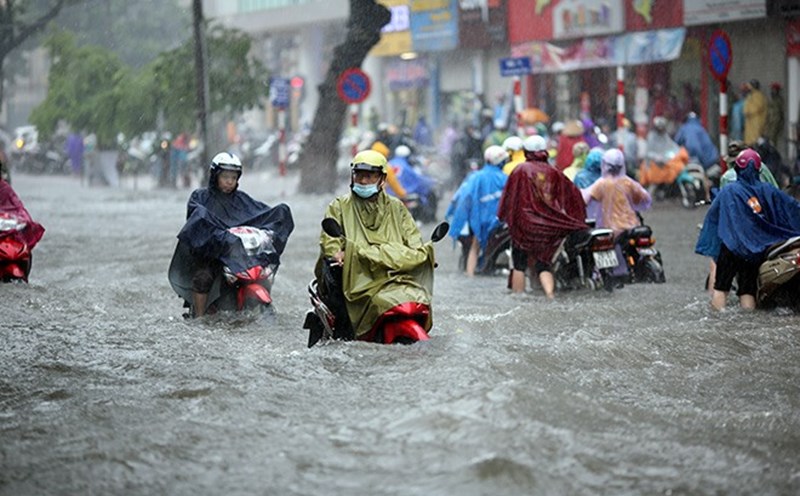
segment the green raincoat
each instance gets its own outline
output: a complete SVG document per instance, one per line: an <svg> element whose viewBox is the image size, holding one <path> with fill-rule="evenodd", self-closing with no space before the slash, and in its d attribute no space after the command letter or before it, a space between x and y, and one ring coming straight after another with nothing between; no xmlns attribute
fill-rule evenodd
<svg viewBox="0 0 800 496"><path fill-rule="evenodd" d="M315 271L317 278L321 278L321 266L323 258L331 258L341 249L345 253L343 269L343 290L347 309L356 337L366 334L382 314L400 304L408 302L422 303L430 306L433 286L434 252L432 243L423 243L418 229L411 215L401 201L388 195L381 191L375 201L364 200L352 194L347 194L339 197L329 204L325 216L335 219L342 227L346 238L332 238L323 232L320 237L321 255ZM430 316L424 326L427 332L432 324Z"/></svg>

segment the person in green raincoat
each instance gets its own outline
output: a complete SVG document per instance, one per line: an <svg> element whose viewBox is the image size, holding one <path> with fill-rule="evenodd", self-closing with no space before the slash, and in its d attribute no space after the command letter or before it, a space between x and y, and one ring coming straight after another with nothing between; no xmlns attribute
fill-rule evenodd
<svg viewBox="0 0 800 496"><path fill-rule="evenodd" d="M387 162L384 156L372 150L365 150L356 154L351 163L351 192L336 198L327 207L324 217L336 220L342 228L345 237L336 238L322 232L320 238L320 255L315 268L315 274L322 287L329 286L331 268L340 268L343 303L352 330L342 333L339 322L344 315L334 309L338 337L370 340L374 331L373 326L384 313L398 305L413 302L427 306L428 312L421 324L427 333L431 326L430 306L433 286L434 252L432 243L423 243L419 229L406 207L401 201L386 194L383 188L386 180Z"/></svg>

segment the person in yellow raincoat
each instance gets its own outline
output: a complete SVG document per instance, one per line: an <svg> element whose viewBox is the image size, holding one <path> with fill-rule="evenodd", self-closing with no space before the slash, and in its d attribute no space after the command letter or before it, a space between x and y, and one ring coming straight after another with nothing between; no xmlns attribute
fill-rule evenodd
<svg viewBox="0 0 800 496"><path fill-rule="evenodd" d="M324 298L331 293L332 288L325 289L326 282L339 278L333 272L341 269L341 294L346 313L334 309L338 337L368 340L376 339L374 325L384 313L400 305L413 302L426 307L421 325L427 333L432 323L430 309L433 285L434 253L432 242L423 243L420 233L412 217L401 201L386 194L384 190L387 176L387 161L383 155L373 150L365 150L356 154L351 164L351 192L334 199L327 207L324 217L336 220L343 230L344 237L331 237L323 231L320 237L320 253L315 270L317 281L322 281L321 292ZM348 334L340 329L340 322L345 317L353 327Z"/></svg>
<svg viewBox="0 0 800 496"><path fill-rule="evenodd" d="M503 142L502 148L509 154L510 159L503 167L503 173L509 176L516 166L526 161L523 148L523 140L517 136L511 136Z"/></svg>

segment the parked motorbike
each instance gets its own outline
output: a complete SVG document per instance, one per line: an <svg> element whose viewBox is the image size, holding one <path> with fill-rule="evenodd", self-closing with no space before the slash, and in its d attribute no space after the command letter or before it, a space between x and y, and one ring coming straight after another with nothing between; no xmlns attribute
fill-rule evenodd
<svg viewBox="0 0 800 496"><path fill-rule="evenodd" d="M640 282L665 283L665 277L660 252L654 247L655 239L649 226L641 225L625 231L620 235L617 241L628 269L628 282L633 283Z"/></svg>
<svg viewBox="0 0 800 496"><path fill-rule="evenodd" d="M684 208L691 209L695 208L698 203L707 200L707 187L708 181L705 171L700 163L691 160L684 168L678 176L676 182L681 198L681 203Z"/></svg>
<svg viewBox="0 0 800 496"><path fill-rule="evenodd" d="M554 257L553 272L556 283L556 288L564 290L585 288L593 290L603 287L609 292L613 291L616 282L611 275L612 271L620 264L616 253L614 235L611 229L593 227L594 221L588 219L589 228L570 233L565 239Z"/></svg>
<svg viewBox="0 0 800 496"><path fill-rule="evenodd" d="M498 227L493 230L489 237L487 244L476 268L475 273L482 275L507 275L510 269L511 255L511 244L510 233L507 224L501 223ZM462 236L457 239L461 246L461 253L459 259L459 267L462 272L466 269L466 262L472 240L472 236Z"/></svg>
<svg viewBox="0 0 800 496"><path fill-rule="evenodd" d="M258 308L265 310L272 304L271 292L278 265L278 256L273 244L271 230L249 226L238 226L226 230L234 235L244 248L236 259L246 268L237 272L228 265L222 265L222 276L215 280L209 293L209 306L207 313L214 313L220 311L239 311ZM184 306L191 309L192 301L190 280L193 268L187 266L192 258L183 244L179 242L169 268L169 277L172 287L184 300ZM236 249L227 252L236 256Z"/></svg>
<svg viewBox="0 0 800 496"><path fill-rule="evenodd" d="M771 308L779 306L791 308L796 312L800 312L800 260L800 237L794 237L771 248L767 253L766 259L760 266L758 278L757 305L762 308Z"/></svg>
<svg viewBox="0 0 800 496"><path fill-rule="evenodd" d="M332 340L350 340L354 338L352 329L346 309L341 284L342 268L327 260L323 276L329 279L324 286L333 289L331 294L323 295L316 279L309 282L308 289L312 310L307 313L303 327L309 330L308 347L310 348L320 341L325 342ZM386 344L400 343L405 344L428 340L429 336L423 327L430 317L430 306L417 302L406 302L393 307L382 315L373 325L370 331L357 339L361 340ZM322 227L325 233L332 237L345 237L342 228L334 219L327 218L322 221ZM436 226L431 236L431 243L438 242L446 236L450 225L444 222Z"/></svg>

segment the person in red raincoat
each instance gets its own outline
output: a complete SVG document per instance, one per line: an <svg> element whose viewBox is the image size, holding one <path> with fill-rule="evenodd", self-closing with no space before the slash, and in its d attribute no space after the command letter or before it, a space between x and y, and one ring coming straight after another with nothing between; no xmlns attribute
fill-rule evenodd
<svg viewBox="0 0 800 496"><path fill-rule="evenodd" d="M579 189L561 172L549 164L545 140L540 136L530 136L523 144L527 161L517 166L509 177L503 192L498 209L498 218L508 225L512 243L512 262L511 289L518 294L525 290L525 272L530 261L533 264L546 296L552 300L555 287L555 283L551 268L551 262L562 240L571 232L587 228L585 221L585 205Z"/></svg>

